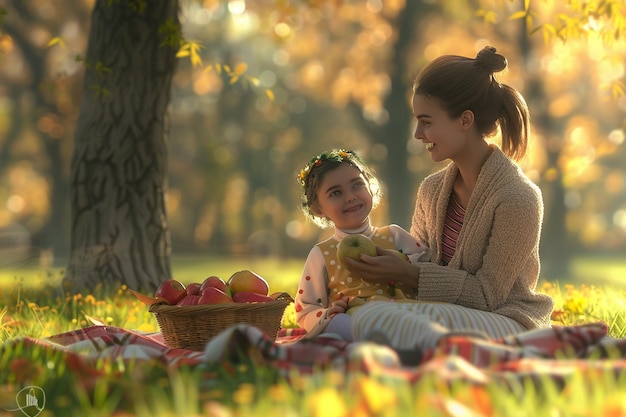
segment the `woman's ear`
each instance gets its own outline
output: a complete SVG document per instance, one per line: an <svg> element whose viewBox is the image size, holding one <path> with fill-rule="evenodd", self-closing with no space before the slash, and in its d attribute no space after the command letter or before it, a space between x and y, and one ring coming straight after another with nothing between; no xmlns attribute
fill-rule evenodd
<svg viewBox="0 0 626 417"><path fill-rule="evenodd" d="M461 115L460 117L460 121L463 129L468 129L473 126L474 120L474 115L472 111L470 110L465 110Z"/></svg>

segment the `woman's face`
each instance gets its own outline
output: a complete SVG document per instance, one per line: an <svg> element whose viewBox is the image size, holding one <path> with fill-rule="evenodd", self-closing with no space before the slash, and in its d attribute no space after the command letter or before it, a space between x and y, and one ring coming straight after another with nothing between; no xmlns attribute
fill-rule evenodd
<svg viewBox="0 0 626 417"><path fill-rule="evenodd" d="M324 177L317 192L317 198L315 214L329 218L337 228L346 230L357 229L363 225L370 213L373 203L368 181L357 167L343 163L336 168L325 173Z"/></svg>
<svg viewBox="0 0 626 417"><path fill-rule="evenodd" d="M434 162L438 162L448 159L454 160L456 156L463 152L467 142L464 138L467 130L463 128L463 116L456 119L450 118L448 114L441 105L438 99L429 97L422 95L415 94L413 97L413 110L417 123L414 137L424 143Z"/></svg>

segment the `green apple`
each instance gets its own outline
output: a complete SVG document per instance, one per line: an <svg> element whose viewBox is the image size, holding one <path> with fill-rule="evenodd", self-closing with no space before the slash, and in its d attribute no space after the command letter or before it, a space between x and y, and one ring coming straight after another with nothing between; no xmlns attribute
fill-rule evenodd
<svg viewBox="0 0 626 417"><path fill-rule="evenodd" d="M359 261L361 254L372 256L377 256L377 251L375 245L370 238L362 234L350 234L343 238L339 243L337 247L337 256L339 264L344 268L348 269L344 261L345 258L350 258Z"/></svg>

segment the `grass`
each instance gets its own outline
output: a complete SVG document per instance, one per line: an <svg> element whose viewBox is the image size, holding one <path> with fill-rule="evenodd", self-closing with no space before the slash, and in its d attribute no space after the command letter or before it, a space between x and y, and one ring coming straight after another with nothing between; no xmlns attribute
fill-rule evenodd
<svg viewBox="0 0 626 417"><path fill-rule="evenodd" d="M45 349L26 349L19 343L8 343L24 335L40 338L100 322L125 328L152 331L159 330L156 321L143 304L122 288L115 294L81 294L74 296L59 296L52 290L61 277L62 270L22 266L18 268L0 270L0 412L0 416L22 414L15 410L15 399L20 387L35 385L45 390L47 401L41 415L88 416L267 416L383 416L418 415L431 416L474 415L479 416L522 415L544 415L573 416L600 415L617 416L626 415L626 375L613 375L609 372L581 372L572 376L562 388L549 379L510 387L496 383L479 386L461 381L443 385L436 373L413 384L381 375L374 377L356 373L347 376L330 370L307 376L294 374L287 380L268 368L256 366L249 358L241 358L240 363L215 366L185 367L173 370L154 362L125 363L116 361L99 363L97 382L85 383L85 374L71 371L63 356ZM572 279L565 281L546 281L541 283L540 290L553 296L556 303L553 319L558 324L577 324L601 320L608 324L612 337L626 337L626 289L619 285L626 261L581 260L574 264ZM178 257L173 260L174 277L186 283L200 281L210 274L226 278L239 269L250 269L267 278L273 291L285 291L294 295L303 260L253 259L221 259L190 257ZM293 310L288 309L283 325L294 326ZM614 285L600 284L600 278L615 277Z"/></svg>

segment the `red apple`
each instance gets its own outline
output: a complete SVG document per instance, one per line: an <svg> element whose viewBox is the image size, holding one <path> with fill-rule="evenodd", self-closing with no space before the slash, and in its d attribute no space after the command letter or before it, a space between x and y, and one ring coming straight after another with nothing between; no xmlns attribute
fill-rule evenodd
<svg viewBox="0 0 626 417"><path fill-rule="evenodd" d="M208 276L202 283L200 287L200 295L205 289L213 287L218 289L224 292L229 295L231 295L230 289L224 280L217 276Z"/></svg>
<svg viewBox="0 0 626 417"><path fill-rule="evenodd" d="M200 298L200 296L198 295L187 295L179 301L176 305L180 306L197 305Z"/></svg>
<svg viewBox="0 0 626 417"><path fill-rule="evenodd" d="M163 300L169 304L174 305L184 297L187 295L186 291L186 287L180 282L174 279L167 279L160 284L155 293L155 298Z"/></svg>
<svg viewBox="0 0 626 417"><path fill-rule="evenodd" d="M198 300L198 304L213 304L234 303L233 299L228 294L221 290L215 287L209 287L204 290L201 294Z"/></svg>
<svg viewBox="0 0 626 417"><path fill-rule="evenodd" d="M275 301L272 297L253 292L244 291L238 292L234 294L232 298L234 302L243 303L264 302Z"/></svg>
<svg viewBox="0 0 626 417"><path fill-rule="evenodd" d="M199 283L194 282L187 285L186 288L187 295L198 295L200 294L200 290L201 284Z"/></svg>
<svg viewBox="0 0 626 417"><path fill-rule="evenodd" d="M269 291L269 285L266 280L257 274L249 270L243 270L234 273L229 279L227 283L233 295L234 294L240 292L252 292L263 295L268 295Z"/></svg>

